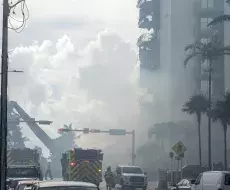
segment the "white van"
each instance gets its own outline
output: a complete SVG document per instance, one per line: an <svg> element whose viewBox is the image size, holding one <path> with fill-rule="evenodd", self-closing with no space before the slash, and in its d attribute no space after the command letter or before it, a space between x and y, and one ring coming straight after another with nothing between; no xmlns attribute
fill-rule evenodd
<svg viewBox="0 0 230 190"><path fill-rule="evenodd" d="M208 172L201 173L195 181L194 179L194 184L191 189L194 190L230 190L230 172L226 171L206 171Z"/></svg>

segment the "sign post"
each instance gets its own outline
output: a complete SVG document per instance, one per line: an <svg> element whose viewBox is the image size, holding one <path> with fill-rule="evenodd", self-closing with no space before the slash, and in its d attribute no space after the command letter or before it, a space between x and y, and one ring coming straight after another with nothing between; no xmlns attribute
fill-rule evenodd
<svg viewBox="0 0 230 190"><path fill-rule="evenodd" d="M175 144L172 148L174 151L178 156L176 158L178 161L178 171L179 169L179 161L181 161L181 178L182 180L182 175L183 177L182 172L182 160L184 156L184 154L186 151L187 150L183 143L180 141L179 142Z"/></svg>

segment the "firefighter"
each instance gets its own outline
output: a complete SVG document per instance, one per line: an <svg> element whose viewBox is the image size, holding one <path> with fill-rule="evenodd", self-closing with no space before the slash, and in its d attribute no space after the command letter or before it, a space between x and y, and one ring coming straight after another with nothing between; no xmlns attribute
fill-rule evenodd
<svg viewBox="0 0 230 190"><path fill-rule="evenodd" d="M61 160L62 172L62 177L65 182L67 180L66 175L66 171L65 160L62 156Z"/></svg>
<svg viewBox="0 0 230 190"><path fill-rule="evenodd" d="M47 179L48 174L51 180L53 179L51 169L51 161L48 161L47 168L45 175L45 179L47 180Z"/></svg>
<svg viewBox="0 0 230 190"><path fill-rule="evenodd" d="M111 169L110 165L107 169L107 171L105 173L104 177L106 182L106 186L107 190L110 188L108 187L114 186L112 184L114 181L114 176L111 170Z"/></svg>

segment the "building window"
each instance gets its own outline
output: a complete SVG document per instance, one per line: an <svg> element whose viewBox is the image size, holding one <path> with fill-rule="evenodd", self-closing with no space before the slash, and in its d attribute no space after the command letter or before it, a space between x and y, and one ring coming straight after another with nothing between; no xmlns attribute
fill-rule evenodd
<svg viewBox="0 0 230 190"><path fill-rule="evenodd" d="M201 29L206 29L208 24L209 23L214 19L211 18L201 18Z"/></svg>
<svg viewBox="0 0 230 190"><path fill-rule="evenodd" d="M214 0L201 0L201 8L213 8L214 6Z"/></svg>

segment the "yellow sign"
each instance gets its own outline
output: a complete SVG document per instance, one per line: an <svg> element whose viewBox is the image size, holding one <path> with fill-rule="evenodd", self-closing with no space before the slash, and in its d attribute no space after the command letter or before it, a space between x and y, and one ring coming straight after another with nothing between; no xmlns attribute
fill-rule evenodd
<svg viewBox="0 0 230 190"><path fill-rule="evenodd" d="M179 142L172 147L172 148L178 156L183 155L181 154L185 154L183 153L187 150L183 143L180 141Z"/></svg>

